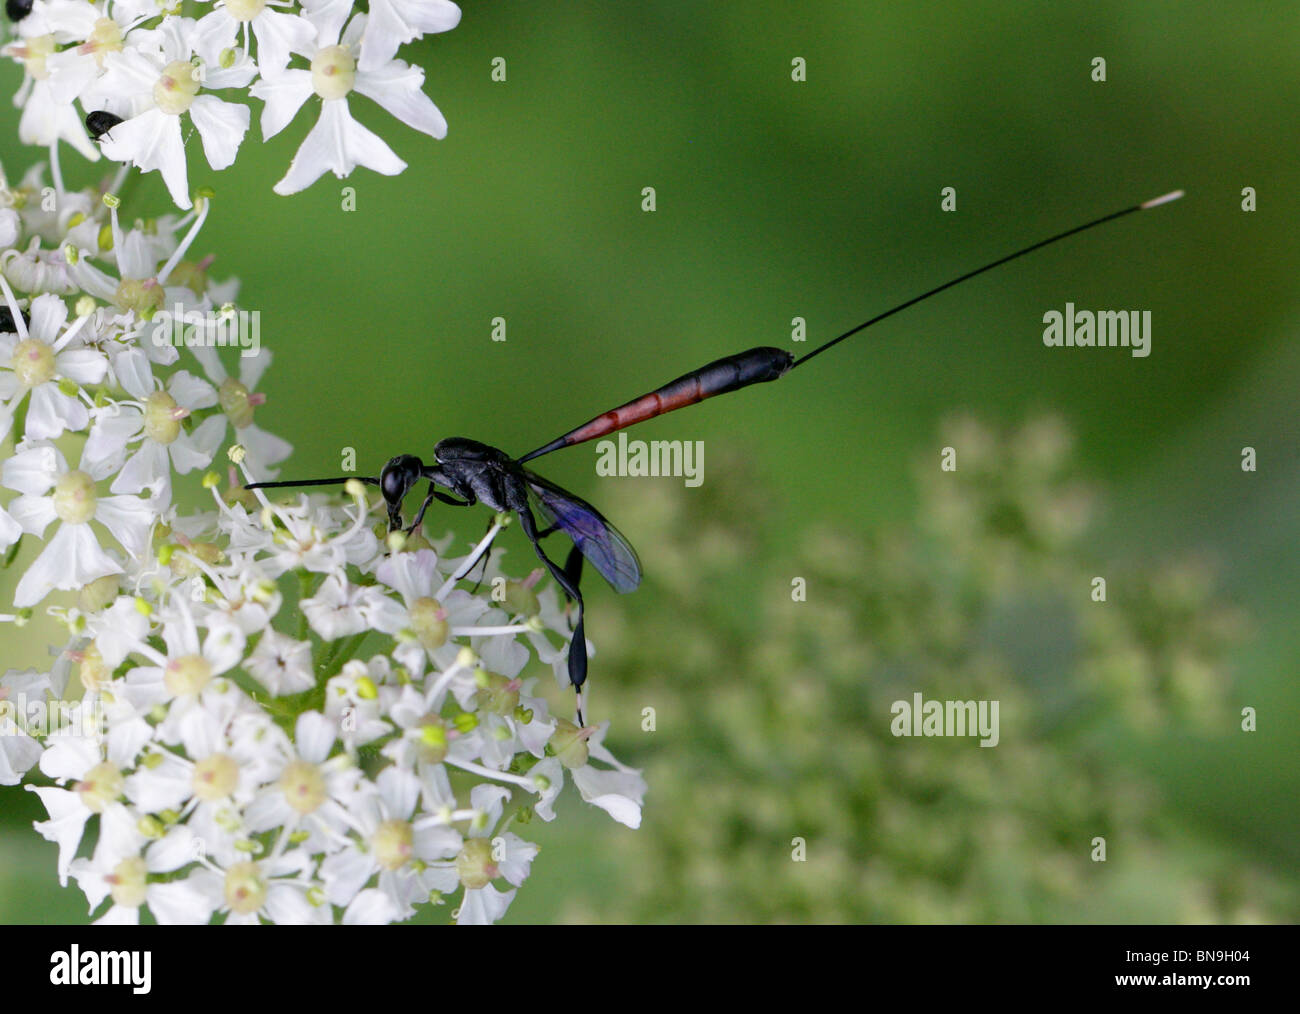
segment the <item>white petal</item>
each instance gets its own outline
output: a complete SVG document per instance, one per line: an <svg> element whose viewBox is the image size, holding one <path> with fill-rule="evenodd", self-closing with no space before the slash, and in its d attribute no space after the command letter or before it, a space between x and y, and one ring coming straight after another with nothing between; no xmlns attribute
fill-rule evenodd
<svg viewBox="0 0 1300 1014"><path fill-rule="evenodd" d="M147 906L160 925L206 925L210 919L214 907L205 894L187 880L152 884L147 889Z"/></svg>
<svg viewBox="0 0 1300 1014"><path fill-rule="evenodd" d="M69 869L78 849L90 811L82 804L78 793L56 788L36 788L28 786L29 790L36 792L50 815L50 820L35 823L36 830L48 841L56 842L58 846L58 868L61 885L66 886Z"/></svg>
<svg viewBox="0 0 1300 1014"><path fill-rule="evenodd" d="M285 195L303 190L329 169L339 178L345 177L359 164L385 175L395 175L406 169L406 163L393 153L385 141L351 118L345 99L323 101L320 118L298 150L284 178L275 185L274 192Z"/></svg>
<svg viewBox="0 0 1300 1014"><path fill-rule="evenodd" d="M46 382L32 389L25 426L25 435L30 439L53 439L59 437L66 430L77 432L86 429L89 423L89 410L79 398L63 393L55 382Z"/></svg>
<svg viewBox="0 0 1300 1014"><path fill-rule="evenodd" d="M517 892L513 889L504 893L489 885L483 888L474 890L466 890L457 919L457 925L489 925L494 923L504 915Z"/></svg>
<svg viewBox="0 0 1300 1014"><path fill-rule="evenodd" d="M223 621L218 625L214 625L204 642L202 655L211 665L214 675L218 675L227 671L242 661L245 644L244 634L230 621Z"/></svg>
<svg viewBox="0 0 1300 1014"><path fill-rule="evenodd" d="M150 487L161 478L166 480L169 467L168 452L164 446L151 439L146 439L141 442L137 451L128 458L113 481L110 488L114 494L132 494L141 492ZM170 489L170 482L165 485Z"/></svg>
<svg viewBox="0 0 1300 1014"><path fill-rule="evenodd" d="M182 369L167 382L167 390L180 406L191 411L216 405L219 399L216 390L210 383Z"/></svg>
<svg viewBox="0 0 1300 1014"><path fill-rule="evenodd" d="M29 336L47 344L53 344L67 319L68 311L62 299L55 295L48 293L37 296L32 302L30 312Z"/></svg>
<svg viewBox="0 0 1300 1014"><path fill-rule="evenodd" d="M318 30L317 43L321 48L338 43L343 23L351 12L353 5L352 0L302 0L302 8L307 18Z"/></svg>
<svg viewBox="0 0 1300 1014"><path fill-rule="evenodd" d="M292 69L276 74L265 74L249 89L251 94L265 103L259 120L264 140L273 137L292 121L301 107L313 93L310 71Z"/></svg>
<svg viewBox="0 0 1300 1014"><path fill-rule="evenodd" d="M207 159L213 170L222 170L234 163L239 147L248 129L250 118L248 106L224 101L211 95L198 95L190 106L190 116L199 132Z"/></svg>
<svg viewBox="0 0 1300 1014"><path fill-rule="evenodd" d="M113 372L119 384L136 399L145 400L154 392L154 388L151 365L147 356L139 347L131 346L118 353L113 362Z"/></svg>
<svg viewBox="0 0 1300 1014"><path fill-rule="evenodd" d="M371 72L357 72L355 90L373 100L393 115L410 126L437 139L443 139L447 133L447 122L432 100L421 91L424 76L423 69L395 60Z"/></svg>
<svg viewBox="0 0 1300 1014"><path fill-rule="evenodd" d="M310 711L299 716L295 726L295 740L300 758L313 763L320 763L327 759L337 736L337 726L320 712Z"/></svg>
<svg viewBox="0 0 1300 1014"><path fill-rule="evenodd" d="M250 357L241 355L239 372L240 382L250 390L255 389L272 361L272 354L269 348L259 348L258 352Z"/></svg>
<svg viewBox="0 0 1300 1014"><path fill-rule="evenodd" d="M57 373L83 386L99 383L106 375L108 364L105 355L93 349L83 348L63 351L56 356Z"/></svg>
<svg viewBox="0 0 1300 1014"><path fill-rule="evenodd" d="M144 423L143 413L131 406L111 405L95 412L96 417L84 446L79 467L98 481L120 470L125 459L127 442L142 430Z"/></svg>
<svg viewBox="0 0 1300 1014"><path fill-rule="evenodd" d="M290 60L290 50L306 55L312 51L316 34L315 27L301 16L278 12L268 6L252 22L253 33L257 41L258 64L264 75L268 71L274 73L284 70Z"/></svg>
<svg viewBox="0 0 1300 1014"><path fill-rule="evenodd" d="M167 446L173 466L178 474L184 474L197 469L206 467L213 459L225 430L225 419L213 417L204 422L193 434L180 434L177 439ZM195 437L196 433L202 438L203 443L196 442ZM216 423L203 432L203 427L210 423Z"/></svg>
<svg viewBox="0 0 1300 1014"><path fill-rule="evenodd" d="M151 528L156 515L148 501L135 496L121 495L98 498L96 505L95 519L106 526L117 540L133 557L142 558L146 555Z"/></svg>
<svg viewBox="0 0 1300 1014"><path fill-rule="evenodd" d="M400 46L427 33L445 32L454 28L460 23L461 11L457 5L446 0L371 0L369 7L370 15L362 42L358 68L364 71L374 70L392 58Z"/></svg>
<svg viewBox="0 0 1300 1014"><path fill-rule="evenodd" d="M188 209L192 204L188 191L186 164L179 117L166 114L155 108L151 109L116 126L100 142L106 156L116 161L134 163L143 171L159 170L174 202L181 208Z"/></svg>
<svg viewBox="0 0 1300 1014"><path fill-rule="evenodd" d="M11 517L19 526L22 531L40 538L49 524L57 519L52 497L25 494L18 497L9 504L8 510Z"/></svg>
<svg viewBox="0 0 1300 1014"><path fill-rule="evenodd" d="M377 889L368 889L360 893L345 910L342 922L346 925L386 925L398 919L400 912L397 906L387 894Z"/></svg>
<svg viewBox="0 0 1300 1014"><path fill-rule="evenodd" d="M7 549L20 538L23 533L22 527L4 508L0 507L0 550Z"/></svg>
<svg viewBox="0 0 1300 1014"><path fill-rule="evenodd" d="M48 445L37 445L15 453L4 462L0 475L5 486L27 494L41 495L50 489L67 469L66 461L57 449Z"/></svg>
<svg viewBox="0 0 1300 1014"><path fill-rule="evenodd" d="M121 572L121 567L100 548L88 525L64 523L29 568L19 583L14 595L14 604L21 608L35 605L53 590L75 590L103 576Z"/></svg>

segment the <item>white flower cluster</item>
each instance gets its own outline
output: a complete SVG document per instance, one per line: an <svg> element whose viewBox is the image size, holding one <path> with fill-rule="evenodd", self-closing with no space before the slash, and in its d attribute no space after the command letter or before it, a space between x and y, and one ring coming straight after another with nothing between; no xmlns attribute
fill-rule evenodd
<svg viewBox="0 0 1300 1014"><path fill-rule="evenodd" d="M551 821L566 769L580 795L628 826L638 827L645 782L602 747L605 728L582 728L552 715L522 671L533 653L565 684L569 618L552 585L534 591L540 572L509 582L487 562L483 595L459 587L507 519L502 516L469 556L454 560L420 534L390 536L360 483L348 483L349 505L299 495L277 504L241 483L266 476L291 448L253 423L262 396L252 391L270 359L263 347L230 376L214 347L183 345L193 370L181 368L182 347L150 339L164 306L219 316L232 305L236 285L211 283L206 262L186 259L210 206L202 196L191 213L122 226L112 196L62 192L34 169L18 187L0 183L0 437L15 444L0 470L0 551L6 551L0 583L16 608L0 620L24 624L49 594L76 591L76 603L46 606L68 631L48 672L8 670L0 680L0 784L16 784L36 768L46 777L38 792L50 816L36 828L59 847L59 877L76 879L100 922L136 922L144 908L159 922L390 922L460 890L455 915L460 922L492 922L504 913L538 850L509 829L535 815ZM233 439L228 455L244 472L223 491L212 460ZM43 544L19 578L16 554L30 539ZM205 507L185 511L173 494L185 483Z"/></svg>
<svg viewBox="0 0 1300 1014"><path fill-rule="evenodd" d="M400 46L425 35L455 28L461 10L448 0L369 0L368 13L353 13L353 0L189 0L175 4L149 0L8 0L6 6L16 38L2 52L22 65L26 75L15 102L23 108L19 131L22 142L49 147L56 180L60 139L93 161L99 158L96 141L109 159L160 173L177 206L191 208L182 119L186 117L201 138L204 155L214 171L231 166L250 125L249 105L217 94L239 98L241 93L262 99L261 132L268 139L284 129L313 94L321 100L319 118L274 190L283 195L303 190L328 170L343 178L359 165L392 176L407 166L383 140L351 118L347 101L352 92L365 96L408 125L437 139L446 136L447 121L422 90L424 71L395 57Z"/></svg>

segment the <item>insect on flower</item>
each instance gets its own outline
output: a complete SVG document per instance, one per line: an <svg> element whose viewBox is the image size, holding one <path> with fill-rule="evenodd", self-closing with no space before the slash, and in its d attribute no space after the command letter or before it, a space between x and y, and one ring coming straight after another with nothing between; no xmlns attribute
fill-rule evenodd
<svg viewBox="0 0 1300 1014"><path fill-rule="evenodd" d="M98 141L109 131L114 127L123 122L123 118L104 110L96 110L88 113L85 118L86 127L92 138Z"/></svg>
<svg viewBox="0 0 1300 1014"><path fill-rule="evenodd" d="M579 586L585 557L618 592L630 592L640 584L641 566L628 540L590 504L524 467L525 462L556 450L600 437L662 414L757 383L773 381L857 333L897 313L987 271L1060 240L1140 210L1146 210L1180 198L1183 191L1174 191L1061 232L975 269L882 312L796 359L782 348L758 347L714 361L603 414L516 459L496 448L467 438L448 438L435 445L432 465L411 454L391 458L378 477L345 477L251 483L248 489L342 484L353 478L380 488L387 507L390 531L402 529L402 502L411 489L427 479L428 491L407 532L417 529L433 499L454 506L471 506L480 502L498 512L514 512L539 558L568 598L578 604L578 614L568 655L568 677L578 693L578 722L582 725L581 691L587 675L587 658L583 628L583 601ZM559 530L574 542L563 568L547 556L540 541Z"/></svg>

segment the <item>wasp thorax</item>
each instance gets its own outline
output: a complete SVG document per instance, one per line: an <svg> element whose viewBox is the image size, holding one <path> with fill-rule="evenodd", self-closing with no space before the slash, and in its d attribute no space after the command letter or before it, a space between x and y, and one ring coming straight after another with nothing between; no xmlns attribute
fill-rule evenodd
<svg viewBox="0 0 1300 1014"><path fill-rule="evenodd" d="M166 66L153 88L153 97L157 106L162 112L173 115L179 115L188 109L201 88L195 66L187 61L173 61Z"/></svg>
<svg viewBox="0 0 1300 1014"><path fill-rule="evenodd" d="M311 60L311 74L313 88L321 98L327 100L344 98L352 89L355 81L355 60L345 47L338 45L321 48Z"/></svg>

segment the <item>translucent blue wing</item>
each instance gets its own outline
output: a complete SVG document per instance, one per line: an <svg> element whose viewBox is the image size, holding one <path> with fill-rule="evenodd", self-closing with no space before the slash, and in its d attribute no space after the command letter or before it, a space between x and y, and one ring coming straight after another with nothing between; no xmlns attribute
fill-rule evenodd
<svg viewBox="0 0 1300 1014"><path fill-rule="evenodd" d="M525 469L525 475L533 508L545 527L554 526L568 535L586 559L599 571L615 590L625 593L637 589L641 579L641 566L635 551L625 537L590 504L541 477Z"/></svg>

